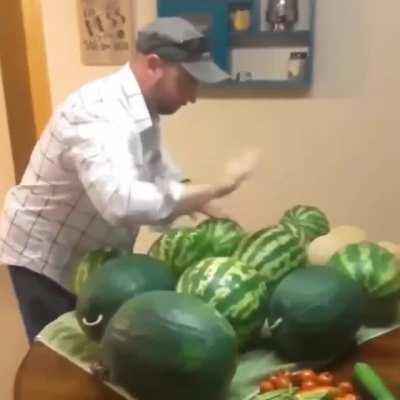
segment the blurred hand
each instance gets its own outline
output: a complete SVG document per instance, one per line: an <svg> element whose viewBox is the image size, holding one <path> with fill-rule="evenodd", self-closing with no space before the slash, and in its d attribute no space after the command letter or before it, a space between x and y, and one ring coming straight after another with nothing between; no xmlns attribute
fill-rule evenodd
<svg viewBox="0 0 400 400"><path fill-rule="evenodd" d="M220 189L218 193L217 197L221 197L226 195L234 191L240 186L242 182L249 178L254 170L260 157L260 153L258 149L249 150L240 157L227 163L225 167L225 171L223 176L220 182Z"/></svg>
<svg viewBox="0 0 400 400"><path fill-rule="evenodd" d="M225 211L223 206L220 200L212 200L201 207L198 211L203 214L211 218L223 218L232 219L232 218L229 213Z"/></svg>

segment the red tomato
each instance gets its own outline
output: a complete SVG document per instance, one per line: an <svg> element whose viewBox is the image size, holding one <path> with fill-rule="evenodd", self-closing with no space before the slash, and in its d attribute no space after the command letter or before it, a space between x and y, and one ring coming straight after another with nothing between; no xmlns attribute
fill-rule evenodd
<svg viewBox="0 0 400 400"><path fill-rule="evenodd" d="M341 395L345 395L350 393L354 393L354 389L353 385L349 382L345 381L339 383L338 388L340 392Z"/></svg>
<svg viewBox="0 0 400 400"><path fill-rule="evenodd" d="M284 371L280 373L280 376L284 376L285 377L291 381L292 379L292 373L289 371Z"/></svg>
<svg viewBox="0 0 400 400"><path fill-rule="evenodd" d="M301 389L304 390L312 389L318 386L315 380L303 380L301 384Z"/></svg>
<svg viewBox="0 0 400 400"><path fill-rule="evenodd" d="M275 385L278 378L278 377L277 375L273 375L269 377L269 381L270 381Z"/></svg>
<svg viewBox="0 0 400 400"><path fill-rule="evenodd" d="M322 386L329 386L333 385L334 379L333 375L329 372L322 372L324 373L320 373L317 377L317 383Z"/></svg>
<svg viewBox="0 0 400 400"><path fill-rule="evenodd" d="M358 396L352 393L349 393L344 396L344 400L358 400Z"/></svg>
<svg viewBox="0 0 400 400"><path fill-rule="evenodd" d="M275 385L269 380L264 380L266 381L262 381L260 385L260 393L264 393L276 389Z"/></svg>
<svg viewBox="0 0 400 400"><path fill-rule="evenodd" d="M299 372L302 381L306 381L310 380L312 381L316 381L317 377L316 373L313 370L309 369L305 369Z"/></svg>
<svg viewBox="0 0 400 400"><path fill-rule="evenodd" d="M276 388L279 389L289 388L291 386L291 382L290 379L286 377L281 375L282 376L278 376L275 383Z"/></svg>

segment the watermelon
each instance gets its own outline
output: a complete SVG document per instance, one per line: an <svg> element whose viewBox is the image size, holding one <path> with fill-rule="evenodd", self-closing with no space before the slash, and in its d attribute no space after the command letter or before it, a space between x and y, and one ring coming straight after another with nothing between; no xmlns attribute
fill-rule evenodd
<svg viewBox="0 0 400 400"><path fill-rule="evenodd" d="M74 274L73 281L73 292L77 296L82 286L94 272L108 260L116 257L123 254L123 251L115 248L110 247L106 247L90 251L84 256L76 267Z"/></svg>
<svg viewBox="0 0 400 400"><path fill-rule="evenodd" d="M317 360L326 361L342 354L352 345L355 334L361 325L365 301L361 286L343 274L333 269L317 266L295 270L283 279L276 287L271 295L267 305L268 311L268 324L270 328L273 346L281 356L291 361L302 361Z"/></svg>
<svg viewBox="0 0 400 400"><path fill-rule="evenodd" d="M123 304L108 324L102 343L102 362L109 374L111 382L120 385L136 398L146 400L172 399L177 400L223 400L236 370L237 360L237 344L234 331L228 322L210 306L195 297L168 291L155 291L139 295Z"/></svg>
<svg viewBox="0 0 400 400"><path fill-rule="evenodd" d="M291 232L294 236L298 238L300 243L304 246L308 245L308 240L306 236L305 231L301 226L290 221L284 221L279 224L283 226Z"/></svg>
<svg viewBox="0 0 400 400"><path fill-rule="evenodd" d="M130 254L132 255L121 256L110 260L103 264L82 287L78 296L76 310L76 315L78 322L82 329L91 340L99 341L102 337L106 326L111 317L125 301L143 292L155 290L174 290L176 282L176 278L166 265L159 261L146 255L138 254Z"/></svg>
<svg viewBox="0 0 400 400"><path fill-rule="evenodd" d="M356 281L362 286L367 295L368 301L368 307L366 307L365 322L366 325L384 325L392 321L397 315L400 290L400 264L398 259L389 251L374 243L365 242L348 245L334 254L328 262L328 266L340 271Z"/></svg>
<svg viewBox="0 0 400 400"><path fill-rule="evenodd" d="M306 240L309 242L320 236L327 234L330 230L330 225L327 216L319 209L317 207L305 205L297 205L290 209L285 212L280 222L290 222L304 229Z"/></svg>
<svg viewBox="0 0 400 400"><path fill-rule="evenodd" d="M182 272L192 264L204 257L204 255L207 250L207 243L205 235L201 231L194 228L185 227L172 229L162 235L153 243L148 252L149 255L167 264L178 277L182 274Z"/></svg>
<svg viewBox="0 0 400 400"><path fill-rule="evenodd" d="M287 274L296 269L304 266L306 258L306 253L304 243L302 236L294 233L285 224L281 224L260 230L247 236L242 241L233 255L245 264L258 270L266 279L267 283L275 284Z"/></svg>
<svg viewBox="0 0 400 400"><path fill-rule="evenodd" d="M202 232L205 236L208 243L206 257L227 257L232 255L245 234L245 232L239 224L229 219L216 219L208 219L197 225L196 229Z"/></svg>
<svg viewBox="0 0 400 400"><path fill-rule="evenodd" d="M248 267L241 261L226 257L206 258L185 271L179 280L176 288L177 292L196 296L214 307L229 321L235 330L238 339L241 347L250 342L252 338L257 337L265 321L265 304L267 296L267 289L264 278L254 269Z"/></svg>

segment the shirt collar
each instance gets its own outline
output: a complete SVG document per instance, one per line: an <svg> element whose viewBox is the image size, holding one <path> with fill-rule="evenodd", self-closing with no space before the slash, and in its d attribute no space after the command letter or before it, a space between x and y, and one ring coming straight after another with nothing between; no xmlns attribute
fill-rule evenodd
<svg viewBox="0 0 400 400"><path fill-rule="evenodd" d="M126 63L119 73L119 76L121 80L121 87L128 104L130 114L131 114L137 124L144 130L151 127L159 122L159 115L151 115L144 98L139 85L129 63Z"/></svg>

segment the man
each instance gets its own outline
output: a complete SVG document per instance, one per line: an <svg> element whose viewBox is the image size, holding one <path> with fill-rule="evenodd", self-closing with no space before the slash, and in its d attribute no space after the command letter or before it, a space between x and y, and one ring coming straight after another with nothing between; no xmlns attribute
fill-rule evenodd
<svg viewBox="0 0 400 400"><path fill-rule="evenodd" d="M9 191L0 223L0 262L8 265L28 336L30 340L47 324L63 313L74 308L75 298L69 291L73 269L83 255L93 249L108 246L131 250L141 225L153 225L172 220L178 216L198 211L211 215L220 215L215 200L235 191L251 170L251 159L245 159L230 165L228 172L216 183L200 185L183 185L177 170L168 163L160 145L159 115L174 113L184 105L195 102L198 82L217 83L228 76L212 62L206 47L205 37L192 24L180 18L159 18L138 34L137 45L138 53L134 60L112 75L84 86L72 95L56 110L45 131L35 147L21 183Z"/></svg>

